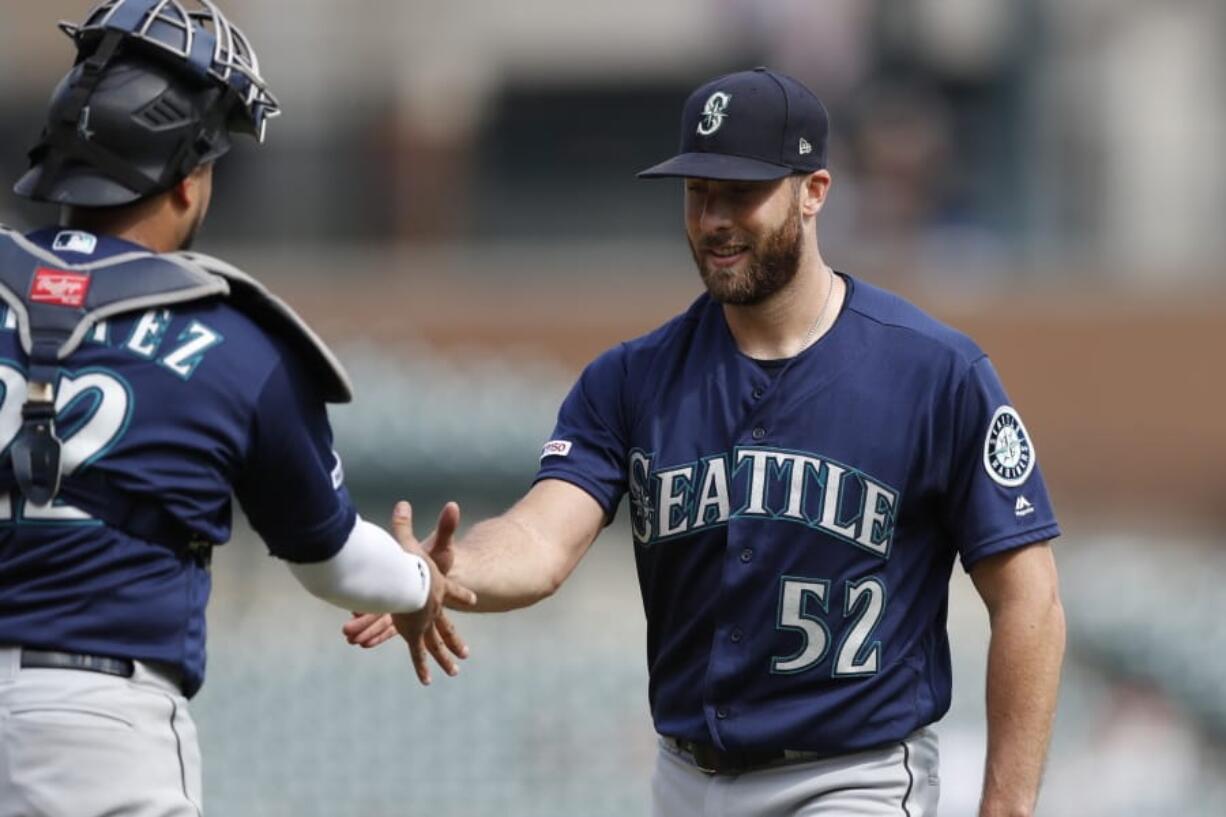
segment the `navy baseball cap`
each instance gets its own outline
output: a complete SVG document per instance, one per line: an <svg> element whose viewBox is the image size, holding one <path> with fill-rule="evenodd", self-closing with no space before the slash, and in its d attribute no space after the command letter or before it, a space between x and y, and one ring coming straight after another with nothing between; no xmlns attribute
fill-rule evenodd
<svg viewBox="0 0 1226 817"><path fill-rule="evenodd" d="M683 109L680 154L637 174L640 178L685 177L745 181L763 181L781 178L794 173L809 173L825 167L828 130L828 114L817 96L796 79L762 67L722 76L703 85L689 96Z"/></svg>

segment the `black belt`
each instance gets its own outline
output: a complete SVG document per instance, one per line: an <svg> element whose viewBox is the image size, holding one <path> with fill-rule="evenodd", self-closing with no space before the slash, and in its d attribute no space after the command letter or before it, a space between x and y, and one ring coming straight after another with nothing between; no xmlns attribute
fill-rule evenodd
<svg viewBox="0 0 1226 817"><path fill-rule="evenodd" d="M665 742L677 751L686 756L698 770L706 774L728 774L733 775L776 766L817 760L829 756L818 752L798 750L744 750L734 751L722 750L710 743L686 740L664 735Z"/></svg>
<svg viewBox="0 0 1226 817"><path fill-rule="evenodd" d="M22 648L20 662L21 668L66 669L88 671L102 673L127 678L133 677L134 671L134 661L112 657Z"/></svg>

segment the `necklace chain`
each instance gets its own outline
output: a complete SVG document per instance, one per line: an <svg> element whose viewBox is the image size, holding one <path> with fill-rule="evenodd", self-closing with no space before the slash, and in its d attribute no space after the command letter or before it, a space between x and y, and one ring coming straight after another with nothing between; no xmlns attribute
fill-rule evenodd
<svg viewBox="0 0 1226 817"><path fill-rule="evenodd" d="M831 298L835 283L833 273L828 273L828 284L827 291L820 310L816 318L803 339L797 354L807 349L817 329L824 317Z"/></svg>

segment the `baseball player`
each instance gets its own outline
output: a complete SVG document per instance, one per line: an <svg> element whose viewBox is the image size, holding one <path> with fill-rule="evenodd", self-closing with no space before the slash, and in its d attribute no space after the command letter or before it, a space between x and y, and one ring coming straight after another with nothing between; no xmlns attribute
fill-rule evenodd
<svg viewBox="0 0 1226 817"><path fill-rule="evenodd" d="M472 596L442 576L428 559L405 551L386 531L359 518L346 490L324 403L350 400L349 380L331 353L292 311L251 278L217 259L185 252L209 207L213 163L229 151L232 131L263 137L266 121L280 112L247 39L208 0L105 0L79 25L62 25L77 47L77 62L55 91L45 129L15 192L63 207L61 224L24 235L0 226L0 706L0 817L200 814L200 752L186 701L200 689L205 669L205 621L211 548L230 538L233 493L267 546L312 594L345 608L397 611L396 624L414 643L414 662L424 670L424 649L445 655L442 642L424 642L446 599L462 604ZM411 539L406 506L397 510L398 534ZM464 647L445 623L447 649L462 655ZM452 528L445 513L438 535L445 544Z"/></svg>
<svg viewBox="0 0 1226 817"><path fill-rule="evenodd" d="M505 515L477 525L457 544L432 551L441 568L479 594L482 611L522 607L554 593L628 494L631 530L647 621L650 707L661 741L652 795L659 817L782 817L786 815L934 815L938 797L938 744L931 726L951 705L951 668L945 621L950 570L959 557L989 609L992 629L987 686L988 754L980 815L1029 815L1034 808L1056 697L1065 631L1049 541L1059 533L1029 435L985 354L970 340L896 296L827 266L819 253L816 225L832 181L826 166L827 115L818 98L792 78L762 68L717 78L696 90L684 105L680 154L639 175L683 178L688 243L707 291L686 311L655 331L606 352L587 367L562 406L533 489ZM388 636L387 622L368 617L350 622L350 638L362 644Z"/></svg>

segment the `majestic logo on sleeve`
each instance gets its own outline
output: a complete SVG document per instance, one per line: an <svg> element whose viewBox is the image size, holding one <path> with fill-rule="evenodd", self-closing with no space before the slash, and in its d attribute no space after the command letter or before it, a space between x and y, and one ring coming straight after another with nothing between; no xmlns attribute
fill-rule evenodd
<svg viewBox="0 0 1226 817"><path fill-rule="evenodd" d="M995 413L989 425L984 447L984 466L989 476L998 483L1007 487L1017 487L1025 482L1033 469L1035 458L1029 435L1018 413L1011 406L1001 406Z"/></svg>
<svg viewBox="0 0 1226 817"><path fill-rule="evenodd" d="M813 454L760 447L738 447L730 454L707 457L698 462L663 468L654 468L651 455L637 449L630 452L628 482L635 541L647 545L727 524L730 520L756 518L801 524L888 559L900 500L899 492L861 471Z"/></svg>
<svg viewBox="0 0 1226 817"><path fill-rule="evenodd" d="M705 103L697 129L698 135L709 136L718 131L727 115L726 111L732 95L718 90L710 96Z"/></svg>

